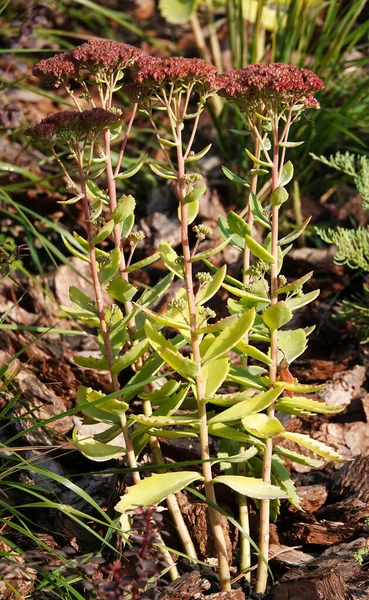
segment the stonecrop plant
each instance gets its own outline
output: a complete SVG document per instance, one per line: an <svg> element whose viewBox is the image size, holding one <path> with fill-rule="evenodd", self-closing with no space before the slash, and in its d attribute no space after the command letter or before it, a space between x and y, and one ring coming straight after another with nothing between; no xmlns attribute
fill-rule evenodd
<svg viewBox="0 0 369 600"><path fill-rule="evenodd" d="M194 483L204 491L215 545L221 590L230 589L230 560L215 490L222 484L238 494L241 541L241 571L249 579L251 563L250 542L260 552L256 590L264 593L267 583L270 518L275 518L282 498L299 507L298 496L282 458L311 466L320 466L324 462L275 444L275 438L289 440L328 460L344 460L332 449L306 435L285 431L276 411L298 415L337 413L341 409L304 396L318 390L321 386L299 384L289 369L294 360L304 352L311 329L286 329L296 311L315 299L319 291L302 292L312 273L289 283L281 273L284 257L310 221L281 239L278 234L279 208L289 199L286 187L293 178L293 165L285 159L288 148L304 142L289 141L290 128L309 109L320 108L315 96L324 83L310 71L285 64L255 65L218 76L215 67L201 59L147 57L130 45L96 40L39 63L33 72L54 87L63 86L72 97L77 111L57 113L28 128L25 134L49 147L63 172L71 198L66 204L82 202L86 238L76 233L64 242L70 253L89 264L94 293L91 298L74 286L69 291L74 308L63 307L69 315L95 330L100 357L74 356L77 366L110 372L111 393L80 386L76 400L88 424L105 425L104 431L86 436L83 428L72 433L75 446L91 460L127 459L134 481L117 505L123 531L130 527L127 516L139 506L155 506L165 500L187 555L196 560L196 550L174 494ZM245 187L246 205L240 214L233 211L218 220L222 242L209 248L210 228L196 221L200 197L206 190L198 163L211 146L195 153L193 147L206 100L216 94L239 105L245 115L254 144L254 153L247 152L250 162L249 179L241 179L224 166L224 173L234 184ZM153 172L171 185L178 208L181 238L160 243L159 252L133 263L134 252L145 236L135 226L135 199L122 190L125 180L135 175L147 157L127 169L121 167L136 108L149 120L165 161L149 164ZM201 469L185 470L168 465L166 471L159 439L198 438L202 460ZM130 274L161 259L168 272L155 286L142 288L130 281ZM243 273L239 279L228 274L227 265L217 268L211 260L229 244L243 255ZM259 550L251 539L248 518L248 497L261 509ZM124 132L122 112L115 104L115 93L122 88L135 104ZM228 316L220 319L208 303L223 289L228 293ZM137 464L144 451L152 452L152 475L142 478ZM153 306L165 294L172 294L166 312L156 312ZM170 553L163 550L173 578L178 573ZM132 413L129 402L141 399L141 411ZM256 226L265 232L263 244L255 239ZM219 457L211 450L215 437L220 439ZM222 474L214 476L213 464L218 463ZM131 79L125 84L125 70L131 69ZM174 293L170 284L175 280L181 282ZM120 144L119 153L110 151L114 143ZM155 473L155 463L160 466L160 473Z"/></svg>

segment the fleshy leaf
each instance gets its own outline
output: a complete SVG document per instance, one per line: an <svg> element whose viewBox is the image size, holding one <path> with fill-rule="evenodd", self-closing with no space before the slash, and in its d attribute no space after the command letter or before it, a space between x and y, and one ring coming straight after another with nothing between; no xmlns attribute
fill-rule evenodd
<svg viewBox="0 0 369 600"><path fill-rule="evenodd" d="M285 186L287 184L292 180L294 172L293 164L289 161L287 162L286 162L282 169L281 175L280 178L280 184L281 186Z"/></svg>
<svg viewBox="0 0 369 600"><path fill-rule="evenodd" d="M227 328L222 331L205 353L203 357L203 365L223 355L234 347L244 336L248 332L252 326L255 318L255 309L250 309L243 314L240 318L230 324Z"/></svg>
<svg viewBox="0 0 369 600"><path fill-rule="evenodd" d="M314 439L307 435L288 431L284 431L281 435L285 438L302 446L310 450L319 456L321 456L326 459L339 462L347 462L350 460L343 457L339 454L333 449L325 444Z"/></svg>
<svg viewBox="0 0 369 600"><path fill-rule="evenodd" d="M292 312L285 302L281 301L266 308L262 314L263 321L271 330L280 329L284 325L288 323L292 318Z"/></svg>
<svg viewBox="0 0 369 600"><path fill-rule="evenodd" d="M189 153L188 157L185 159L185 163L189 163L198 161L202 158L208 153L212 146L212 142L210 144L197 153ZM188 1L190 0L186 0L184 1Z"/></svg>
<svg viewBox="0 0 369 600"><path fill-rule="evenodd" d="M153 474L149 477L143 479L133 486L128 488L128 492L124 495L115 507L118 512L122 512L133 510L139 506L153 506L157 505L170 495L178 492L192 483L197 480L203 480L203 477L197 473L192 471L180 471L178 472L170 472L162 474Z"/></svg>
<svg viewBox="0 0 369 600"><path fill-rule="evenodd" d="M252 238L251 236L245 235L245 242L250 251L254 254L254 256L265 262L269 264L274 264L275 260L272 254L261 245Z"/></svg>
<svg viewBox="0 0 369 600"><path fill-rule="evenodd" d="M242 495L257 499L281 499L286 498L286 494L277 486L266 483L262 479L233 475L216 476L213 480L213 483L220 483L225 485Z"/></svg>
<svg viewBox="0 0 369 600"><path fill-rule="evenodd" d="M246 430L250 432L251 434L262 438L266 438L278 436L282 434L284 430L284 428L280 422L276 417L270 417L264 413L258 413L247 416L242 419L242 423Z"/></svg>
<svg viewBox="0 0 369 600"><path fill-rule="evenodd" d="M194 382L199 372L199 368L197 364L191 360L182 356L170 340L166 340L163 335L154 328L150 322L146 321L145 324L145 332L150 343L153 348L165 362L186 379L189 381Z"/></svg>
<svg viewBox="0 0 369 600"><path fill-rule="evenodd" d="M161 241L159 248L160 256L164 263L167 268L181 279L184 279L183 269L179 261L180 260L178 255L172 247L165 241Z"/></svg>
<svg viewBox="0 0 369 600"><path fill-rule="evenodd" d="M196 304L202 305L212 298L217 292L221 286L224 280L226 274L227 266L223 265L215 274L209 282L201 288L199 290L196 296Z"/></svg>
<svg viewBox="0 0 369 600"><path fill-rule="evenodd" d="M282 393L282 389L277 387L255 395L250 398L248 389L245 393L247 398L241 402L242 392L240 393L238 402L226 410L209 419L208 423L222 423L239 420L249 415L251 415L265 409L273 403Z"/></svg>

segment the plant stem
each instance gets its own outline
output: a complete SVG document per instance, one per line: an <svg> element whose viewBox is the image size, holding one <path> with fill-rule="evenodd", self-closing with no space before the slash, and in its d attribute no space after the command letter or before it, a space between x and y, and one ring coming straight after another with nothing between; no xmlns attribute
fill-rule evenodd
<svg viewBox="0 0 369 600"><path fill-rule="evenodd" d="M240 568L241 572L246 571L245 579L251 581L251 574L250 570L251 564L251 550L249 538L241 534L240 542L241 560ZM239 511L239 517L240 525L249 536L250 533L249 514L247 497L241 494L238 495ZM250 278L248 272L250 265L250 251L245 243L243 262L243 284L248 285ZM254 172L251 177L250 188L250 193L256 194L257 188L258 175ZM247 223L252 231L253 226L253 215L251 209L250 204L248 202ZM256 137L255 141L254 156L259 159L261 150L260 140ZM241 463L238 468L238 475L245 475L245 464ZM243 356L241 360L241 364L245 369L247 366L247 356ZM239 451L241 454L246 449L244 445L240 444ZM245 342L248 343L248 335L245 335ZM258 166L255 162L253 168L257 170Z"/></svg>
<svg viewBox="0 0 369 600"><path fill-rule="evenodd" d="M111 373L113 362L113 357L109 334L105 317L103 303L102 292L98 272L98 264L96 258L96 251L94 246L91 242L94 236L93 227L90 218L90 210L89 201L86 188L86 180L82 165L82 155L77 161L81 184L81 191L83 195L83 206L88 240L89 244L90 264L98 316L106 354L110 369L112 385L114 391L118 391L120 388L117 377ZM136 458L125 415L121 416L121 426L125 442L128 461L131 468L133 469L137 468ZM140 475L138 471L132 471L132 477L136 484L140 480Z"/></svg>
<svg viewBox="0 0 369 600"><path fill-rule="evenodd" d="M181 220L181 233L185 278L185 285L190 319L191 335L191 342L193 357L199 369L199 373L196 379L196 389L200 426L200 436L201 458L205 461L202 465L206 497L211 502L216 504L216 500L214 488L212 481L213 478L209 450L209 438L206 407L205 394L199 338L196 332L197 326L196 306L193 285L193 278L190 248L189 244L187 218L187 207L182 201L186 194L184 174L185 176L185 167L182 143L182 123L178 123L177 130L178 192L180 202ZM218 511L209 506L209 517L214 537L218 559L218 571L222 590L231 590L230 577L225 538Z"/></svg>
<svg viewBox="0 0 369 600"><path fill-rule="evenodd" d="M259 547L264 560L259 556L256 590L257 593L264 593L267 586L269 541L270 500L262 500L260 510L260 530ZM273 206L272 211L271 248L271 252L274 258L274 262L271 266L271 287L270 296L272 305L278 303L278 236L279 214L279 206ZM278 117L275 115L273 126L273 156L272 179L272 192L279 186L280 179L279 174L283 165L280 164L278 134ZM278 358L278 329L272 329L270 339L270 354L272 361L269 372L270 388L274 385L277 376ZM263 481L267 483L271 483L271 468L272 462L273 442L272 438L267 438L265 442L262 476ZM274 402L267 410L267 414L270 418L274 416L275 406Z"/></svg>
<svg viewBox="0 0 369 600"><path fill-rule="evenodd" d="M167 499L167 505L184 547L188 555L193 558L197 558L196 552L181 512L175 495L171 494ZM110 135L108 130L104 136L106 163L106 171L108 186L110 208L111 212L116 208L117 202L116 186L111 162L110 141ZM125 271L126 265L122 244L120 229L118 224L113 230L115 247L119 248L121 253L120 272L120 276L129 284L129 274ZM158 438L150 435L150 444L153 454L155 462L162 464L164 462ZM134 336L136 329L135 319L131 318L128 323L131 345L135 343ZM151 402L144 400L143 405L144 412L146 416L151 416L152 412ZM133 312L133 304L129 301L125 301L124 306L126 317ZM136 371L140 370L142 366L141 359L134 364ZM126 135L130 128L128 125ZM123 143L122 146L123 150L122 157L124 152ZM132 116L130 121L134 122Z"/></svg>

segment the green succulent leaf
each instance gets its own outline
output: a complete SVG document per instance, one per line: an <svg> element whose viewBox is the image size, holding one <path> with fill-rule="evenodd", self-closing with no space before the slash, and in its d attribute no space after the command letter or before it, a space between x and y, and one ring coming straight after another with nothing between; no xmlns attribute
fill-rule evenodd
<svg viewBox="0 0 369 600"><path fill-rule="evenodd" d="M292 312L288 306L285 301L280 301L275 304L269 306L263 311L262 316L264 322L272 331L280 328L287 323L292 319Z"/></svg>
<svg viewBox="0 0 369 600"><path fill-rule="evenodd" d="M247 149L245 149L245 151L250 160L252 160L253 163L269 169L270 169L272 165L268 162L261 160L255 156Z"/></svg>
<svg viewBox="0 0 369 600"><path fill-rule="evenodd" d="M255 395L250 398L249 395L249 391L243 392L246 396L246 400L240 401L242 397L242 391L239 397L239 401L231 407L209 419L208 424L223 423L240 420L249 415L253 415L258 412L267 408L281 395L283 389L277 387Z"/></svg>
<svg viewBox="0 0 369 600"><path fill-rule="evenodd" d="M142 357L147 350L149 346L149 341L145 339L134 345L126 352L120 357L116 360L112 368L112 375L116 376L131 365L135 363L138 359Z"/></svg>
<svg viewBox="0 0 369 600"><path fill-rule="evenodd" d="M134 176L140 169L141 168L148 157L148 154L146 154L138 160L134 165L122 172L118 174L115 178L121 180L129 179L130 178Z"/></svg>
<svg viewBox="0 0 369 600"><path fill-rule="evenodd" d="M101 286L109 282L114 278L117 273L119 269L121 257L119 247L115 247L110 254L110 259L108 264L102 268L102 271L100 276Z"/></svg>
<svg viewBox="0 0 369 600"><path fill-rule="evenodd" d="M75 305L85 311L89 312L94 315L97 315L96 304L92 298L88 296L78 288L72 285L69 289L69 295L70 299L73 303Z"/></svg>
<svg viewBox="0 0 369 600"><path fill-rule="evenodd" d="M109 370L109 362L105 357L99 358L88 356L84 356L74 355L73 358L74 363L80 367L93 369L100 370Z"/></svg>
<svg viewBox="0 0 369 600"><path fill-rule="evenodd" d="M223 383L227 376L229 371L230 366L229 359L225 356L217 359L209 363L203 367L203 375L205 383L205 396L210 397L214 395Z"/></svg>
<svg viewBox="0 0 369 600"><path fill-rule="evenodd" d="M217 437L230 440L237 441L248 444L255 444L257 447L262 448L264 447L264 443L259 439L252 436L244 432L223 423L213 423L209 425L209 433Z"/></svg>
<svg viewBox="0 0 369 600"><path fill-rule="evenodd" d="M205 193L206 189L206 184L201 184L193 189L180 201L184 204L190 204L199 199L199 197L203 195Z"/></svg>
<svg viewBox="0 0 369 600"><path fill-rule="evenodd" d="M251 236L245 235L245 242L250 251L254 254L254 256L265 262L269 264L275 264L275 259L272 254L261 245L252 238Z"/></svg>
<svg viewBox="0 0 369 600"><path fill-rule="evenodd" d="M164 179L169 180L177 180L177 176L176 175L173 171L168 168L166 168L157 164L150 163L149 166L152 171L158 176Z"/></svg>
<svg viewBox="0 0 369 600"><path fill-rule="evenodd" d="M182 356L170 340L166 340L162 334L156 330L150 322L146 321L145 324L145 332L150 344L153 348L165 362L186 379L191 382L194 382L199 372L199 368L197 364L191 360Z"/></svg>
<svg viewBox="0 0 369 600"><path fill-rule="evenodd" d="M188 163L195 162L199 160L205 156L208 153L212 146L211 142L208 146L207 146L202 150L197 153L190 153L188 157L187 157L185 161L186 165Z"/></svg>
<svg viewBox="0 0 369 600"><path fill-rule="evenodd" d="M246 334L252 326L255 318L255 309L250 309L243 314L239 319L230 323L228 327L221 332L204 354L203 359L203 364L205 365L211 361L223 355L234 347Z"/></svg>
<svg viewBox="0 0 369 600"><path fill-rule="evenodd" d="M226 167L222 166L222 170L225 176L231 181L236 184L240 184L245 187L249 188L250 187L248 182L234 173L229 169Z"/></svg>
<svg viewBox="0 0 369 600"><path fill-rule="evenodd" d="M305 466L316 468L322 467L325 461L315 459L290 450L286 448L278 446L274 446L274 452L279 455L282 456L291 461Z"/></svg>
<svg viewBox="0 0 369 600"><path fill-rule="evenodd" d="M213 478L213 483L220 483L229 487L238 493L242 495L257 499L281 499L286 498L286 493L279 487L265 482L261 479L236 475L224 475Z"/></svg>
<svg viewBox="0 0 369 600"><path fill-rule="evenodd" d="M178 492L192 483L197 480L203 480L203 477L197 473L192 471L182 471L176 472L172 471L167 473L159 474L153 474L149 477L143 479L133 486L128 488L128 492L123 496L115 507L115 510L122 513L144 506L153 506L157 505L170 495Z"/></svg>
<svg viewBox="0 0 369 600"><path fill-rule="evenodd" d="M80 252L62 235L61 236L62 240L65 246L70 253L77 258L78 258L85 262L90 263L90 259L87 255Z"/></svg>
<svg viewBox="0 0 369 600"><path fill-rule="evenodd" d="M106 239L110 236L114 228L115 223L113 219L112 219L106 223L101 229L93 238L90 243L95 246L96 245L100 243Z"/></svg>
<svg viewBox="0 0 369 600"><path fill-rule="evenodd" d="M273 454L272 459L272 473L276 479L280 487L286 494L290 502L295 508L299 510L303 510L301 506L299 497L296 491L295 485L291 478L289 471L286 468L282 460L275 454Z"/></svg>
<svg viewBox="0 0 369 600"><path fill-rule="evenodd" d="M267 438L279 436L284 432L284 428L280 422L276 417L270 417L264 413L258 413L256 414L252 414L242 418L242 423L245 429L253 435L263 438Z"/></svg>
<svg viewBox="0 0 369 600"><path fill-rule="evenodd" d="M184 279L183 269L180 263L179 257L175 250L166 242L162 241L159 247L160 256L162 260L167 268L181 279Z"/></svg>
<svg viewBox="0 0 369 600"><path fill-rule="evenodd" d="M209 258L215 255L225 248L228 244L230 240L225 240L215 247L209 249L199 253L192 257L191 258L191 263L195 262Z"/></svg>
<svg viewBox="0 0 369 600"><path fill-rule="evenodd" d="M132 263L129 267L125 267L124 272L129 273L139 270L143 269L143 268L152 264L157 261L160 257L160 254L161 253L157 252L152 255L145 258L135 263Z"/></svg>
<svg viewBox="0 0 369 600"><path fill-rule="evenodd" d="M230 246L236 249L240 252L244 249L245 243L244 238L234 233L230 227L227 219L223 216L218 216L218 228L220 233L223 240L227 240Z"/></svg>
<svg viewBox="0 0 369 600"><path fill-rule="evenodd" d="M286 304L292 311L297 310L310 303L314 301L318 297L320 293L319 288L306 294L302 294L302 295L286 299Z"/></svg>
<svg viewBox="0 0 369 600"><path fill-rule="evenodd" d="M272 359L266 354L260 350L249 344L246 344L243 340L237 345L237 349L243 354L251 357L269 366L273 363Z"/></svg>
<svg viewBox="0 0 369 600"><path fill-rule="evenodd" d="M130 284L119 276L113 279L109 285L107 291L112 298L122 303L131 301L137 292L137 288Z"/></svg>
<svg viewBox="0 0 369 600"><path fill-rule="evenodd" d="M279 246L285 245L289 244L298 238L303 232L305 230L311 219L311 217L308 217L302 224L293 231L288 234L282 238L278 241Z"/></svg>
<svg viewBox="0 0 369 600"><path fill-rule="evenodd" d="M170 317L165 314L159 314L154 312L147 308L141 306L140 309L149 317L155 322L159 323L164 326L171 327L177 329L186 331L190 331L191 328L188 324Z"/></svg>
<svg viewBox="0 0 369 600"><path fill-rule="evenodd" d="M199 201L196 199L191 202L186 203L187 219L187 224L190 225L196 218L198 214L199 208ZM181 223L182 220L182 216L181 205L179 204L177 209L178 219Z"/></svg>
<svg viewBox="0 0 369 600"><path fill-rule="evenodd" d="M280 186L273 191L271 195L270 200L272 206L280 206L288 200L289 196L288 192L287 191L284 187Z"/></svg>
<svg viewBox="0 0 369 600"><path fill-rule="evenodd" d="M276 405L277 410L289 414L316 414L314 413L323 414L336 414L343 411L345 407L338 405L332 405L317 401L308 398L297 396L291 398L287 397L280 398Z"/></svg>
<svg viewBox="0 0 369 600"><path fill-rule="evenodd" d="M278 336L279 362L286 359L289 365L299 356L305 352L307 345L307 340L305 331L302 329L298 329L294 330L288 330L278 331Z"/></svg>
<svg viewBox="0 0 369 600"><path fill-rule="evenodd" d="M251 237L252 233L250 228L243 218L233 211L230 211L227 216L227 220L229 227L233 233L239 236L243 239L245 235L250 235Z"/></svg>
<svg viewBox="0 0 369 600"><path fill-rule="evenodd" d="M186 416L180 415L175 416L157 415L146 416L143 414L136 415L131 415L131 419L146 426L150 427L170 427L178 425L194 425L199 424L199 419L191 416L192 415Z"/></svg>
<svg viewBox="0 0 369 600"><path fill-rule="evenodd" d="M281 434L284 438L289 440L310 450L316 454L328 460L339 462L347 462L351 460L343 457L339 454L333 449L325 444L316 440L305 434L296 433L294 432L285 431Z"/></svg>
<svg viewBox="0 0 369 600"><path fill-rule="evenodd" d="M250 192L249 199L250 207L255 220L268 229L271 229L271 225L269 220L262 207L261 203L257 197L254 193Z"/></svg>
<svg viewBox="0 0 369 600"><path fill-rule="evenodd" d="M73 433L73 440L75 445L82 454L91 460L98 462L102 462L122 457L125 452L124 448L108 444L105 444L93 438L84 438L78 435L78 433Z"/></svg>
<svg viewBox="0 0 369 600"><path fill-rule="evenodd" d="M278 294L294 292L299 289L312 277L313 273L313 271L312 271L294 281L284 285L277 289Z"/></svg>
<svg viewBox="0 0 369 600"><path fill-rule="evenodd" d="M217 293L223 282L227 271L227 266L223 265L216 273L212 278L207 284L200 288L196 296L196 304L201 305L205 304L209 300Z"/></svg>
<svg viewBox="0 0 369 600"><path fill-rule="evenodd" d="M289 161L287 162L286 162L282 169L281 175L280 178L280 185L283 186L287 185L292 179L293 177L294 171L293 164Z"/></svg>
<svg viewBox="0 0 369 600"><path fill-rule="evenodd" d="M120 425L122 416L123 416L128 408L126 402L116 398L105 399L105 395L101 392L93 390L84 386L79 386L76 397L77 403L84 415L98 420L98 421L112 425Z"/></svg>

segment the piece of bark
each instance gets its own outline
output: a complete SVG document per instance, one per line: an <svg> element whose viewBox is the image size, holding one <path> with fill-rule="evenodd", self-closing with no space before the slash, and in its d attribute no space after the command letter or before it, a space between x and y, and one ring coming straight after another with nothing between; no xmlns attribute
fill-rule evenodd
<svg viewBox="0 0 369 600"><path fill-rule="evenodd" d="M352 525L359 523L365 524L365 520L369 518L369 504L364 502L353 496L351 496L342 501L322 507L318 512L317 517L333 521L340 521Z"/></svg>
<svg viewBox="0 0 369 600"><path fill-rule="evenodd" d="M292 524L288 532L284 532L283 539L294 545L303 544L301 543L318 545L327 547L328 546L350 540L356 535L358 528L341 522L322 521L315 523L297 522Z"/></svg>
<svg viewBox="0 0 369 600"><path fill-rule="evenodd" d="M322 484L314 484L316 485L301 486L297 487L296 491L299 497L301 506L303 510L309 513L313 513L320 509L325 503L328 495L326 486Z"/></svg>
<svg viewBox="0 0 369 600"><path fill-rule="evenodd" d="M165 588L164 594L160 596L160 600L202 600L204 597L203 593L209 589L210 585L209 581L201 577L199 571L193 570L192 572L186 573L181 576Z"/></svg>
<svg viewBox="0 0 369 600"><path fill-rule="evenodd" d="M318 392L318 398L327 404L331 404L344 406L348 406L354 398L359 397L362 391L362 385L366 376L366 370L364 366L357 365L351 369L334 374L332 380L328 381L325 388Z"/></svg>
<svg viewBox="0 0 369 600"><path fill-rule="evenodd" d="M215 593L208 596L206 596L206 600L245 600L245 596L241 588L237 588L232 590Z"/></svg>
<svg viewBox="0 0 369 600"><path fill-rule="evenodd" d="M355 552L361 548L366 548L367 542L364 538L360 538L350 543L334 546L325 551L322 555L310 562L305 566L288 571L272 589L271 594L273 600L294 600L300 598L304 600L348 600L368 598L369 584L367 568L358 564L354 559Z"/></svg>
<svg viewBox="0 0 369 600"><path fill-rule="evenodd" d="M313 560L313 556L301 551L301 550L280 544L270 544L269 549L269 560L275 561L280 564L290 567L294 566L300 566L305 564Z"/></svg>
<svg viewBox="0 0 369 600"><path fill-rule="evenodd" d="M367 504L369 504L369 456L358 456L354 461L344 466L337 475L333 484L332 494L342 500L347 497L354 496L358 499Z"/></svg>
<svg viewBox="0 0 369 600"><path fill-rule="evenodd" d="M176 493L176 495L183 516L199 556L202 560L216 557L217 553L215 543L210 524L207 505L203 502L190 500L183 492ZM238 537L238 530L233 527L223 515L219 515L226 543L228 559L231 563L233 559L233 551L237 543Z"/></svg>

